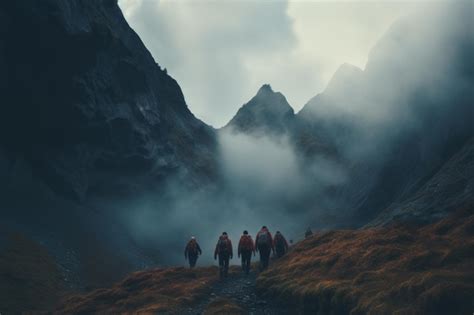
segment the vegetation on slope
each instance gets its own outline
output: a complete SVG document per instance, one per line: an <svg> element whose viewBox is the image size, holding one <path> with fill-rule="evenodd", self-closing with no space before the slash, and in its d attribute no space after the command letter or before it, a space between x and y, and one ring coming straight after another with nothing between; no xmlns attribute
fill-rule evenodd
<svg viewBox="0 0 474 315"><path fill-rule="evenodd" d="M192 270L181 267L175 268L153 269L133 273L120 282L109 288L99 289L83 295L73 295L65 299L56 311L64 314L92 313L108 314L131 313L173 313L180 309L192 305L207 295L212 283L218 280L218 272L216 267L198 268Z"/></svg>
<svg viewBox="0 0 474 315"><path fill-rule="evenodd" d="M291 253L276 263L267 271L261 274L257 281L257 289L263 294L294 305L300 313L323 314L393 314L397 313L410 314L470 314L474 309L474 218L472 206L436 223L422 227L411 226L399 224L388 227L359 230L344 230L319 233L295 246Z"/></svg>
<svg viewBox="0 0 474 315"><path fill-rule="evenodd" d="M289 254L274 263L270 269L260 274L257 280L257 291L272 303L284 302L294 309L294 313L321 314L468 314L474 309L474 214L471 207L436 223L420 227L406 223L389 226L359 230L343 230L320 233L295 245ZM206 300L210 301L203 311L207 314L246 314L245 307L228 298L209 299L209 294L218 279L217 267L189 269L181 267L149 270L134 273L110 288L96 290L87 294L69 296L56 311L60 313L179 313L194 307ZM231 272L241 272L236 266Z"/></svg>
<svg viewBox="0 0 474 315"><path fill-rule="evenodd" d="M221 314L232 315L242 315L249 314L245 310L233 301L229 299L225 298L217 298L209 303L205 310L204 315L217 315Z"/></svg>

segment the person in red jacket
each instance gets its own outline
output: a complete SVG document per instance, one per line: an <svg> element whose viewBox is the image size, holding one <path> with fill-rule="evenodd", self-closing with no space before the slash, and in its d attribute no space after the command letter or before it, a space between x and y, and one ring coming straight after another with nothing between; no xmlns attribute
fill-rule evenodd
<svg viewBox="0 0 474 315"><path fill-rule="evenodd" d="M194 236L192 236L190 240L186 245L184 254L186 259L190 260L189 261L190 268L191 268L195 267L198 257L198 256L202 254L202 253L201 249Z"/></svg>
<svg viewBox="0 0 474 315"><path fill-rule="evenodd" d="M261 230L257 234L255 244L256 249L260 254L260 264L259 268L261 272L268 267L271 251L275 252L274 251L272 235L271 234L266 226L263 226Z"/></svg>
<svg viewBox="0 0 474 315"><path fill-rule="evenodd" d="M289 247L287 242L283 235L279 232L281 231L277 231L274 237L274 246L277 258L279 258L283 256L288 250Z"/></svg>
<svg viewBox="0 0 474 315"><path fill-rule="evenodd" d="M242 257L242 267L243 271L247 274L249 274L250 268L252 252L255 256L255 250L254 243L252 238L248 233L248 231L244 230L239 242L238 247L238 258Z"/></svg>
<svg viewBox="0 0 474 315"><path fill-rule="evenodd" d="M228 237L227 233L223 232L218 241L215 248L214 259L218 259L216 258L219 257L219 269L221 278L227 277L229 265L229 259L233 259L233 252L231 240Z"/></svg>

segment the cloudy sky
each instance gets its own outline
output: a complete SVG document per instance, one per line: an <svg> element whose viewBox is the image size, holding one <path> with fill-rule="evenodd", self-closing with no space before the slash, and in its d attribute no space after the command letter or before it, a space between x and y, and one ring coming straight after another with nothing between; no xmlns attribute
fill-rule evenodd
<svg viewBox="0 0 474 315"><path fill-rule="evenodd" d="M168 71L180 84L189 107L196 116L214 127L221 127L229 121L240 106L248 101L265 82L271 84L274 90L282 92L297 112L311 97L322 91L337 68L345 62L364 68L370 49L396 19L417 9L413 1L352 1L252 0L119 0L119 4L132 28L137 32L158 63Z"/></svg>

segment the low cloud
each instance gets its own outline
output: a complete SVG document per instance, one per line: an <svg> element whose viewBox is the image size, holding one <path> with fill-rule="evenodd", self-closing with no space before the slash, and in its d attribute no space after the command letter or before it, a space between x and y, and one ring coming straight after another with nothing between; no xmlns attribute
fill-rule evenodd
<svg viewBox="0 0 474 315"><path fill-rule="evenodd" d="M181 1L158 0L120 0L119 3L129 23L137 32L160 65L167 68L168 72L180 83L189 106L197 117L216 127L225 125L241 105L253 96L253 92L264 83L268 83L285 94L297 111L316 93L324 88L330 77L341 63L348 62L363 67L369 50L394 20L412 9L414 5L403 2L388 2L377 4L360 2L352 3L335 3L307 1L204 1L197 0Z"/></svg>

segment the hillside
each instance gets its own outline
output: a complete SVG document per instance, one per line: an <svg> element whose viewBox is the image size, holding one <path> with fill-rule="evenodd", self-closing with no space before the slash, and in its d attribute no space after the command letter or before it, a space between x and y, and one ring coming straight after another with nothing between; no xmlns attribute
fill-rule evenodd
<svg viewBox="0 0 474 315"><path fill-rule="evenodd" d="M472 206L462 209L444 220L425 226L397 224L388 227L357 230L339 230L317 233L311 237L296 244L285 257L272 263L269 270L257 275L256 282L254 273L247 277L243 276L239 268L234 268L226 281L217 281L218 270L214 267L191 270L182 268L156 269L134 273L112 287L65 298L57 310L61 313L75 314L85 313L159 312L175 314L194 314L202 311L206 314L246 314L257 311L267 314L286 314L290 313L309 314L365 314L369 313L386 314L466 314L472 310L474 298L474 273L471 267L474 262L474 216Z"/></svg>
<svg viewBox="0 0 474 315"><path fill-rule="evenodd" d="M319 233L295 245L291 253L273 265L271 269L260 275L257 281L257 289L262 295L291 304L298 312L308 314L365 314L369 313L384 314L465 314L472 311L474 298L474 272L472 268L474 261L474 215L472 205L441 221L425 226L394 224L388 227L357 230L337 230Z"/></svg>
<svg viewBox="0 0 474 315"><path fill-rule="evenodd" d="M65 299L59 307L56 312L67 314L92 313L113 314L131 312L151 313L164 312L174 313L180 309L195 304L209 293L211 284L218 280L218 270L214 267L196 269L196 271L183 268L155 269L133 273L110 288L101 289L82 295L74 295Z"/></svg>

